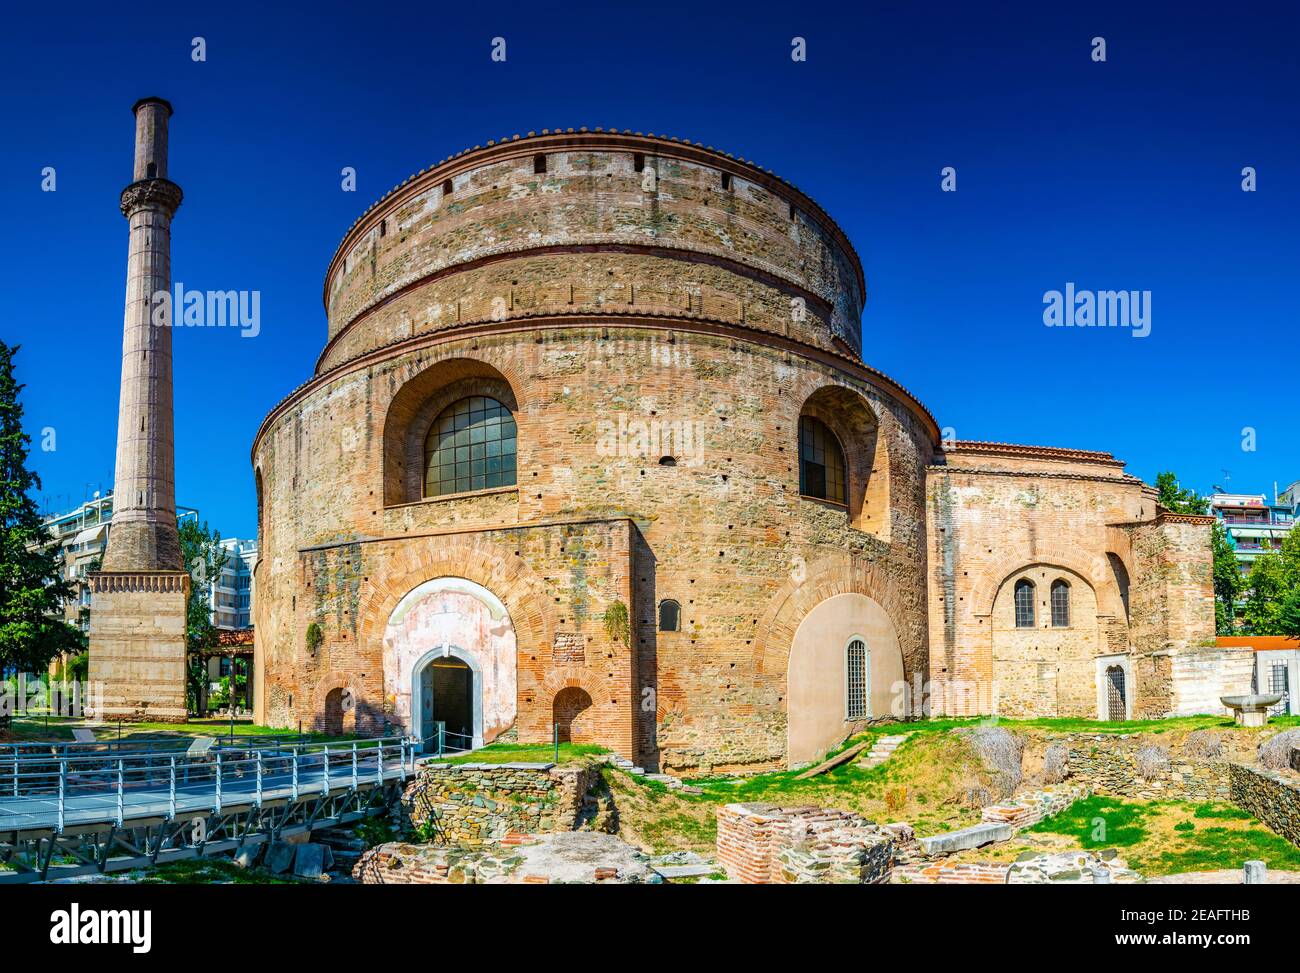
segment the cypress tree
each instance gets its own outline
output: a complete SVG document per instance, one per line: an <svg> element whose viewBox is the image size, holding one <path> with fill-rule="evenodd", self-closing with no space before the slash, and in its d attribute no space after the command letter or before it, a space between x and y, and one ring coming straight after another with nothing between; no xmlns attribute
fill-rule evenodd
<svg viewBox="0 0 1300 973"><path fill-rule="evenodd" d="M18 399L23 387L15 380L13 360L19 348L0 341L0 673L43 673L52 659L63 652L78 653L86 648L83 635L63 620L61 612L64 602L73 596L72 586L64 576L62 552L45 529L32 493L40 488L39 477L28 466L30 439L22 430L23 407Z"/></svg>

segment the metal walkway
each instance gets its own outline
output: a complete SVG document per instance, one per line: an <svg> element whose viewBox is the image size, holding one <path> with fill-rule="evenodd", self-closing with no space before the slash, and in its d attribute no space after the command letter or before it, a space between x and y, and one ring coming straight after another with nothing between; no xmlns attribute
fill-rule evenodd
<svg viewBox="0 0 1300 973"><path fill-rule="evenodd" d="M119 747L105 753L101 745L47 745L0 750L0 864L0 884L118 871L233 851L241 847L353 821L389 808L407 777L414 774L419 743L404 736L335 743L232 742L206 749L187 740L185 752L173 746Z"/></svg>

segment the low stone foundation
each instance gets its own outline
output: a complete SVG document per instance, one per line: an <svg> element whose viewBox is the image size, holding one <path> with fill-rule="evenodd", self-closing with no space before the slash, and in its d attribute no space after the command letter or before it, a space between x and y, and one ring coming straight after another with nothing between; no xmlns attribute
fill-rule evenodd
<svg viewBox="0 0 1300 973"><path fill-rule="evenodd" d="M1142 778L1137 771L1135 754L1143 744L1136 739L1102 737L1085 735L1070 735L1058 741L1067 746L1071 782L1086 787L1093 793L1147 800L1182 800L1194 802L1228 802L1232 797L1227 761L1191 759L1171 753L1169 769L1150 780Z"/></svg>
<svg viewBox="0 0 1300 973"><path fill-rule="evenodd" d="M361 884L431 885L478 884L657 884L663 881L642 854L613 835L588 832L572 832L546 835L509 835L497 842L471 847L460 847L396 842L380 845L365 852L354 867L352 876Z"/></svg>
<svg viewBox="0 0 1300 973"><path fill-rule="evenodd" d="M501 839L510 833L533 834L575 830L592 809L587 794L599 777L599 769L583 765L558 767L548 763L484 764L455 764L429 762L419 766L415 780L408 784L403 800L411 809L412 825L423 826L433 810L446 843L474 846Z"/></svg>
<svg viewBox="0 0 1300 973"><path fill-rule="evenodd" d="M1009 863L955 863L943 861L931 861L901 865L894 870L890 880L894 884L1005 884L1010 867Z"/></svg>
<svg viewBox="0 0 1300 973"><path fill-rule="evenodd" d="M757 803L724 805L718 809L717 858L731 878L746 884L880 883L888 880L899 844L912 839L912 828L904 823L879 826L853 812L809 806L786 807Z"/></svg>
<svg viewBox="0 0 1300 973"><path fill-rule="evenodd" d="M1007 824L1018 830L1029 827L1066 809L1077 800L1088 797L1090 792L1086 786L1061 786L1028 793L1007 803L983 808L981 818L982 823Z"/></svg>
<svg viewBox="0 0 1300 973"><path fill-rule="evenodd" d="M1229 765L1232 801L1239 807L1252 814L1272 830L1295 845L1300 846L1300 777L1293 773L1272 771L1264 768L1233 763Z"/></svg>

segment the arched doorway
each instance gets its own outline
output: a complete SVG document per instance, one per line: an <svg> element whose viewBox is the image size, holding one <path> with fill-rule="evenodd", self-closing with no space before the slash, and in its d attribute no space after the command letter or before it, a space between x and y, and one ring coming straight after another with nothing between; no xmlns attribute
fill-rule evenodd
<svg viewBox="0 0 1300 973"><path fill-rule="evenodd" d="M463 650L448 645L443 652L435 652L418 666L416 674L417 685L414 692L417 706L416 736L423 741L425 752L465 751L482 745L482 715L481 686L474 669L460 654ZM437 738L440 727L443 731L442 739Z"/></svg>
<svg viewBox="0 0 1300 973"><path fill-rule="evenodd" d="M517 701L517 649L514 629L504 604L488 589L464 578L442 577L423 582L405 595L391 613L384 633L384 683L393 688L393 712L397 722L415 737L436 749L434 724L443 721L454 735L447 740L459 749L484 746L515 724Z"/></svg>
<svg viewBox="0 0 1300 973"><path fill-rule="evenodd" d="M1112 665L1106 669L1107 707L1107 719L1111 721L1124 721L1127 717L1126 686L1124 669L1118 665Z"/></svg>
<svg viewBox="0 0 1300 973"><path fill-rule="evenodd" d="M592 705L592 699L586 691L577 687L567 687L556 694L553 704L553 717L557 732L559 742L583 743L592 741L591 733L584 716Z"/></svg>

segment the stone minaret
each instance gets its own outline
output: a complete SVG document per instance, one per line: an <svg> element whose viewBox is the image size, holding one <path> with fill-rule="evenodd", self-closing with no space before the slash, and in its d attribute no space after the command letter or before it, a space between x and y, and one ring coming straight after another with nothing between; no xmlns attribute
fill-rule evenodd
<svg viewBox="0 0 1300 973"><path fill-rule="evenodd" d="M156 570L182 569L175 509L171 321L160 327L152 322L153 296L170 290L170 222L183 197L179 186L167 179L167 136L172 107L162 99L146 98L134 105L136 124L133 181L123 190L120 206L130 225L113 516L103 571Z"/></svg>
<svg viewBox="0 0 1300 973"><path fill-rule="evenodd" d="M190 580L182 565L175 510L171 315L155 322L153 297L170 289L170 222L182 198L181 188L167 178L168 122L173 110L166 100L146 97L133 106L136 121L133 180L122 192L120 206L130 225L113 514L101 573L92 576L89 684L96 714L108 719L185 720L186 604Z"/></svg>

